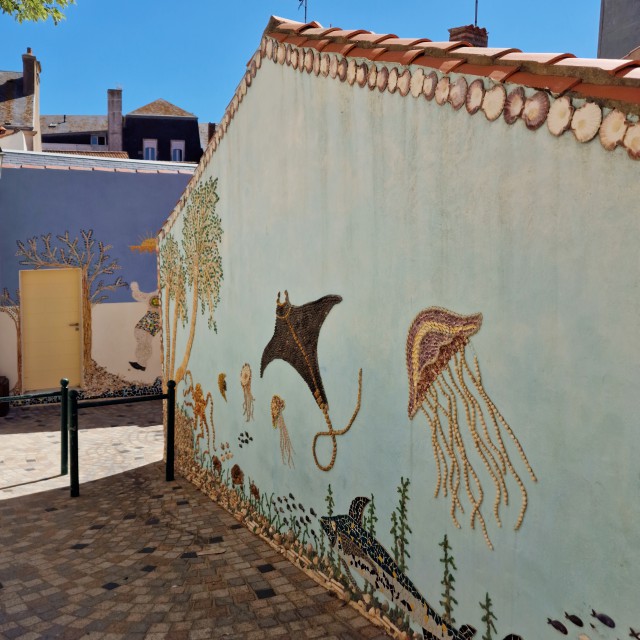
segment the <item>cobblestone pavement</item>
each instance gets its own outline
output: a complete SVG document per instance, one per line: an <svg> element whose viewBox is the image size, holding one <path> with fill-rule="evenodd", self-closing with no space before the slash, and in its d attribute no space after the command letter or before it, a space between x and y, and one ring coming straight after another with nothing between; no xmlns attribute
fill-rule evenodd
<svg viewBox="0 0 640 640"><path fill-rule="evenodd" d="M50 638L161 639L235 638L239 639L288 638L387 638L384 633L343 602L330 594L182 478L165 483L163 462L157 462L81 484L79 498L71 499L66 487L0 500L0 638ZM89 427L80 437L82 470L82 438L95 433L112 433L117 442L124 442L122 424L108 428L105 420L104 428ZM6 445L20 430L0 421L0 450L6 461ZM25 418L23 432L37 430L38 424L29 429ZM54 429L39 432L44 437Z"/></svg>
<svg viewBox="0 0 640 640"><path fill-rule="evenodd" d="M81 483L111 475L162 459L164 442L163 437L161 400L152 402L83 409L79 413L79 474ZM42 405L40 406L12 408L9 414L0 420L0 500L54 488L69 486L69 476L60 476L60 405Z"/></svg>

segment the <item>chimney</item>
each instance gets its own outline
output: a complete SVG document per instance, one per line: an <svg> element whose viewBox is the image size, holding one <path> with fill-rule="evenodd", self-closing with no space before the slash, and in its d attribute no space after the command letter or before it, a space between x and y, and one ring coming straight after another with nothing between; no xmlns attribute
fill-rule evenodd
<svg viewBox="0 0 640 640"><path fill-rule="evenodd" d="M123 130L122 107L122 89L108 89L108 151L123 151Z"/></svg>
<svg viewBox="0 0 640 640"><path fill-rule="evenodd" d="M40 64L32 53L31 47L28 47L26 53L22 55L23 65L23 95L30 95L34 94L39 79L38 75L40 71Z"/></svg>
<svg viewBox="0 0 640 640"><path fill-rule="evenodd" d="M488 33L486 29L472 25L468 25L449 29L450 41L465 41L476 47L488 47Z"/></svg>

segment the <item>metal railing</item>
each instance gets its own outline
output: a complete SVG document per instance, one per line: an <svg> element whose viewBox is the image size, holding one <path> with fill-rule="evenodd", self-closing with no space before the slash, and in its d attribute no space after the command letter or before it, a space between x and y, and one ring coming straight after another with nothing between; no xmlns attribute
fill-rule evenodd
<svg viewBox="0 0 640 640"><path fill-rule="evenodd" d="M78 417L79 409L160 400L167 400L166 468L165 473L166 481L174 481L175 441L175 393L176 383L172 380L168 380L166 393L151 395L89 400L80 400L78 390L68 390L69 380L63 377L60 391L12 396L0 398L0 403L49 397L60 397L61 450L61 475L67 475L70 467L70 497L79 497L79 448L78 437L79 421Z"/></svg>

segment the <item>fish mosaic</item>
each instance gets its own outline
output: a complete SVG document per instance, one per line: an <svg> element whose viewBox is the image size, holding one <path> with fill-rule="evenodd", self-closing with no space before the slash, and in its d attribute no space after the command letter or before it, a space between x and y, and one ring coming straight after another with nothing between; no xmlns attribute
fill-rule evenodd
<svg viewBox="0 0 640 640"><path fill-rule="evenodd" d="M386 549L370 534L363 527L363 512L369 502L369 498L357 497L352 501L348 515L328 516L319 518L322 528L329 540L331 547L336 550L349 577L352 568L376 590L384 594L392 604L397 606L408 614L411 620L422 627L424 640L467 640L473 637L477 631L467 624L457 629L446 623L442 617L436 613L410 580L400 569Z"/></svg>

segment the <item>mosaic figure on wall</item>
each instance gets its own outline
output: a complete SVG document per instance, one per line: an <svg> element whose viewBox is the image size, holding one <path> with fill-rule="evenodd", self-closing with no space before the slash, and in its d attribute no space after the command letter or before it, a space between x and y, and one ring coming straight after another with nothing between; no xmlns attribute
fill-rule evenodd
<svg viewBox="0 0 640 640"><path fill-rule="evenodd" d="M500 503L508 504L509 497L505 477L509 471L520 488L522 502L515 529L520 529L527 506L527 491L509 457L501 431L505 431L513 442L533 481L536 477L516 436L483 387L478 361L474 354L472 369L467 361L465 350L470 338L480 330L483 314L464 316L441 308L431 307L420 312L412 323L408 333L406 356L409 384L408 416L413 419L419 410L423 412L431 428L431 439L437 471L435 498L442 491L445 498L450 492L451 506L450 513L455 526L460 528L456 513L458 509L465 513L458 490L463 482L471 506L470 521L471 529L479 521L487 545L493 549L481 510L484 494L482 484L469 458L460 426L460 405L477 454L494 483L496 491L493 508L496 521L501 526L499 511ZM489 431L491 426L494 432L494 440Z"/></svg>
<svg viewBox="0 0 640 640"><path fill-rule="evenodd" d="M331 309L343 299L337 295L327 295L315 301L297 307L290 303L288 292L285 290L285 300L281 304L279 292L276 304L276 319L274 335L264 350L261 362L261 378L269 363L277 359L281 359L290 364L306 382L325 418L328 430L318 433L314 436L312 449L315 463L322 471L329 471L334 466L337 453L337 444L336 437L347 433L358 415L361 399L362 369L359 373L357 405L347 426L340 430L334 430L329 414L329 407L318 365L317 348L320 330ZM320 437L330 437L332 442L332 455L329 464L323 465L319 462L316 451L317 442Z"/></svg>
<svg viewBox="0 0 640 640"><path fill-rule="evenodd" d="M135 327L134 332L136 343L135 361L128 362L135 370L145 371L152 352L153 338L161 331L160 300L158 290L148 293L143 292L140 290L137 282L132 282L130 286L132 295L135 300L147 304L147 309L145 315L139 320Z"/></svg>
<svg viewBox="0 0 640 640"><path fill-rule="evenodd" d="M330 545L337 553L349 579L354 582L351 572L352 568L369 584L377 591L385 595L393 606L397 606L422 628L424 638L428 640L467 640L475 635L476 631L473 627L466 625L456 629L437 614L394 560L389 553L363 526L363 518L364 510L370 499L366 497L357 497L352 501L348 515L328 516L320 518L322 528L329 539Z"/></svg>
<svg viewBox="0 0 640 640"><path fill-rule="evenodd" d="M279 395L274 395L271 401L271 410L272 424L274 428L279 430L280 434L280 447L282 460L283 464L287 464L290 468L295 466L293 462L293 455L294 451L292 446L284 420L283 413L286 406L285 402Z"/></svg>
<svg viewBox="0 0 640 640"><path fill-rule="evenodd" d="M186 387L183 393L184 399L184 405L190 407L193 413L193 430L196 435L195 447L200 453L203 461L207 456L211 459L211 451L216 451L215 438L215 428L213 420L213 400L211 392L207 392L206 397L199 382L194 385L193 377L190 370L187 370L184 378ZM201 441L204 441L204 449L201 445Z"/></svg>
<svg viewBox="0 0 640 640"><path fill-rule="evenodd" d="M245 363L241 370L240 381L243 391L243 412L246 422L253 420L253 404L255 399L252 394L251 388L252 372L249 364Z"/></svg>

